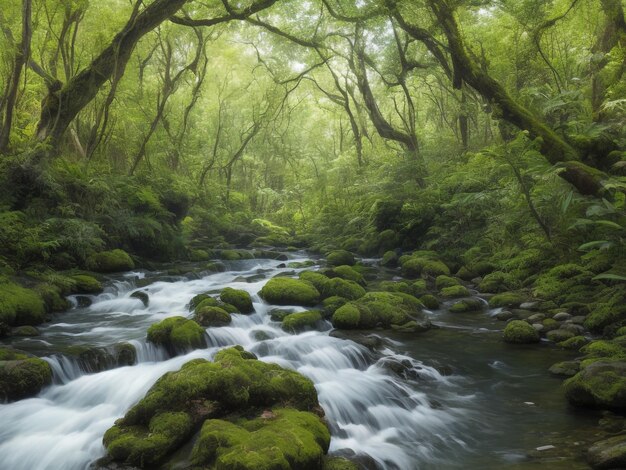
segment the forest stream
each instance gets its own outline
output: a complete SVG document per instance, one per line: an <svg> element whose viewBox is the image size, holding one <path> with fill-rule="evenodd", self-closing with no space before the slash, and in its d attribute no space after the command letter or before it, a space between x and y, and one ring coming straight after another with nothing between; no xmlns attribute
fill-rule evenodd
<svg viewBox="0 0 626 470"><path fill-rule="evenodd" d="M269 316L273 307L257 296L260 289L274 275L295 275L302 270L286 268L280 261L264 259L227 262L228 270L220 273L204 273L200 276L167 276L158 272L136 271L109 278L104 293L91 296L92 305L80 307L76 297L71 297L74 307L40 328L41 337L13 339L11 346L44 356L53 369L54 383L36 397L0 406L0 468L16 470L57 469L85 469L106 454L101 440L106 430L148 391L160 376L196 358L212 359L217 351L227 346L240 345L261 359L301 373L313 381L331 431L330 454L352 457L366 468L396 469L475 468L588 468L582 463L566 458L564 448L575 446L578 435L588 432L598 422L598 414L569 409L559 390L559 380L548 373L549 365L575 357L573 352L556 349L546 343L540 347L507 345L500 340L503 323L493 319L498 310L485 307L482 313L450 314L444 302L439 310L427 311L431 321L438 327L424 333L368 332L371 349L348 339L331 336L331 324L325 321L321 330L289 335ZM146 330L152 324L174 315L189 316L188 303L197 293L216 292L228 286L251 293L255 312L251 315L234 314L231 326L207 328L209 347L170 359L166 351L146 342ZM53 352L74 345L108 347L123 342L131 343L137 351L137 364L93 373L82 370L77 361ZM554 446L560 452L551 459L528 459L528 455L537 456L543 446ZM129 295L139 289L149 295L148 307ZM289 261L306 261L307 254L291 252ZM380 267L379 276L390 278L394 274ZM293 311L304 311L304 307L288 307ZM376 266L378 260L362 260Z"/></svg>

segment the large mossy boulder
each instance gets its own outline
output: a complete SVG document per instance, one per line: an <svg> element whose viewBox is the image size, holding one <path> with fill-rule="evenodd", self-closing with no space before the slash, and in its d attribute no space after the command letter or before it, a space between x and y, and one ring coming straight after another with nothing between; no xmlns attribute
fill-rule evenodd
<svg viewBox="0 0 626 470"><path fill-rule="evenodd" d="M45 304L42 298L36 291L22 287L12 282L2 282L0 285L0 323L4 323L10 326L38 325L44 322L46 311Z"/></svg>
<svg viewBox="0 0 626 470"><path fill-rule="evenodd" d="M168 373L161 377L145 396L106 432L103 441L107 451L107 458L128 466L156 468L166 463L167 457L179 449L175 459L185 458L200 468L214 468L248 470L269 469L316 469L321 467L321 460L328 448L330 437L325 425L316 414L310 412L319 409L316 391L311 381L294 371L284 369L277 365L259 361L239 347L222 350L216 354L214 362L198 359L188 362L178 371ZM200 428L200 434L192 450L190 440Z"/></svg>
<svg viewBox="0 0 626 470"><path fill-rule="evenodd" d="M327 277L332 278L338 277L350 281L352 281L362 286L366 286L366 282L362 274L356 270L352 267L347 265L341 265L325 271L324 273Z"/></svg>
<svg viewBox="0 0 626 470"><path fill-rule="evenodd" d="M470 293L468 289L464 286L460 285L455 285L453 286L442 288L440 293L443 297L450 298L454 298L469 297Z"/></svg>
<svg viewBox="0 0 626 470"><path fill-rule="evenodd" d="M450 269L442 261L425 257L410 257L406 258L402 257L401 260L402 275L408 278L416 278L423 275L438 276L443 275L450 276Z"/></svg>
<svg viewBox="0 0 626 470"><path fill-rule="evenodd" d="M327 264L331 266L340 266L344 265L351 266L355 265L356 261L353 254L348 251L344 250L335 250L327 254L326 257Z"/></svg>
<svg viewBox="0 0 626 470"><path fill-rule="evenodd" d="M521 294L513 292L506 292L495 295L489 299L489 305L491 308L506 307L517 307L527 300L527 297Z"/></svg>
<svg viewBox="0 0 626 470"><path fill-rule="evenodd" d="M227 287L221 291L220 296L221 301L227 304L230 304L236 307L238 311L244 314L248 314L254 312L254 309L251 297L249 293L243 290L239 290Z"/></svg>
<svg viewBox="0 0 626 470"><path fill-rule="evenodd" d="M29 355L20 351L8 348L0 348L0 402L10 402L34 396L40 392L42 388L52 383L52 371L50 366L46 361Z"/></svg>
<svg viewBox="0 0 626 470"><path fill-rule="evenodd" d="M258 294L269 303L279 305L291 305L312 306L316 305L320 302L321 298L319 291L309 282L301 280L284 277L276 277L268 281Z"/></svg>
<svg viewBox="0 0 626 470"><path fill-rule="evenodd" d="M337 296L345 298L349 300L355 300L367 294L364 288L356 282L337 277L330 278L323 274L316 272L306 271L299 274L300 279L311 283L320 293L321 299L325 299L329 297Z"/></svg>
<svg viewBox="0 0 626 470"><path fill-rule="evenodd" d="M317 416L311 413L285 408L265 411L263 415L253 420L234 422L223 420L205 420L192 453L192 464L227 470L289 469L300 470L316 470L322 468L323 458L329 447L330 437L328 429Z"/></svg>
<svg viewBox="0 0 626 470"><path fill-rule="evenodd" d="M75 283L73 289L72 289L74 293L83 294L97 294L103 291L102 283L92 276L80 274L71 276L72 281Z"/></svg>
<svg viewBox="0 0 626 470"><path fill-rule="evenodd" d="M94 254L87 259L87 268L92 271L105 273L109 273L127 271L134 269L135 265L131 257L124 251L120 249L114 249L116 250L107 251Z"/></svg>
<svg viewBox="0 0 626 470"><path fill-rule="evenodd" d="M148 329L147 336L148 341L165 347L171 355L175 355L187 352L194 349L206 348L206 342L205 331L198 323L179 316L175 316L166 319L158 323L154 324Z"/></svg>
<svg viewBox="0 0 626 470"><path fill-rule="evenodd" d="M515 280L512 275L499 271L497 271L486 275L478 285L478 291L486 293L498 293L505 292L515 287Z"/></svg>
<svg viewBox="0 0 626 470"><path fill-rule="evenodd" d="M457 313L480 312L484 307L484 303L480 300L476 298L467 298L454 303L449 310L452 313Z"/></svg>
<svg viewBox="0 0 626 470"><path fill-rule="evenodd" d="M626 411L626 361L609 359L599 360L588 363L583 362L582 370L564 383L565 394L570 403L577 406L610 408L621 411Z"/></svg>
<svg viewBox="0 0 626 470"><path fill-rule="evenodd" d="M315 329L322 322L322 316L320 312L315 310L313 311L299 312L290 314L284 317L282 323L282 329L288 332L297 333Z"/></svg>
<svg viewBox="0 0 626 470"><path fill-rule="evenodd" d="M417 321L427 329L431 326L422 310L424 305L413 296L401 293L379 292L370 292L360 299L346 304L336 310L332 317L332 323L335 328L342 329L368 329L377 327L390 328L394 325L401 326L413 321Z"/></svg>
<svg viewBox="0 0 626 470"><path fill-rule="evenodd" d="M505 342L513 344L525 344L536 343L540 341L540 336L537 330L533 326L526 322L521 320L513 320L507 324L504 330L503 337Z"/></svg>
<svg viewBox="0 0 626 470"><path fill-rule="evenodd" d="M214 306L204 306L197 308L194 314L194 320L200 325L204 327L217 327L229 325L232 320L230 313L220 307Z"/></svg>

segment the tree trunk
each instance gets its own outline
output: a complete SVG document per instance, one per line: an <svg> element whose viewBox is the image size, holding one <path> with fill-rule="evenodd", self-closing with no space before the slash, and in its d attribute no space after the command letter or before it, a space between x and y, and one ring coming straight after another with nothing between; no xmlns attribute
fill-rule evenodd
<svg viewBox="0 0 626 470"><path fill-rule="evenodd" d="M91 64L76 75L57 92L50 92L42 103L41 117L38 125L37 136L40 141L48 141L53 147L57 146L61 137L78 113L93 100L104 83L112 77L116 71L121 70L125 67L137 42L146 34L176 13L189 0L156 0L140 13L133 16L120 32L116 35L109 46L105 49L93 60Z"/></svg>
<svg viewBox="0 0 626 470"><path fill-rule="evenodd" d="M10 80L8 85L6 98L4 100L4 117L0 131L0 153L7 153L10 142L10 135L13 122L14 109L16 104L19 86L22 70L27 63L30 53L30 49L32 34L32 26L31 22L32 12L32 0L23 0L22 5L22 35L21 42L16 53Z"/></svg>

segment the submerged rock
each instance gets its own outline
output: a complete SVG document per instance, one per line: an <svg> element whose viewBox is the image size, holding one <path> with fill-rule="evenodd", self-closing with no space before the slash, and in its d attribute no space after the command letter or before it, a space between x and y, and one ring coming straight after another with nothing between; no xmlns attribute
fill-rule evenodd
<svg viewBox="0 0 626 470"><path fill-rule="evenodd" d="M594 444L589 449L587 453L587 459L592 468L597 469L617 469L626 467L626 435L621 435L599 441Z"/></svg>
<svg viewBox="0 0 626 470"><path fill-rule="evenodd" d="M132 293L131 292L130 298L135 298L139 300L143 303L144 307L148 307L149 305L149 294L143 291L137 291Z"/></svg>
<svg viewBox="0 0 626 470"><path fill-rule="evenodd" d="M321 469L323 456L327 452L330 440L329 430L319 416L310 411L320 410L315 389L310 380L293 371L259 361L239 347L219 351L214 362L198 359L186 363L179 371L167 373L157 381L144 398L132 408L106 432L103 441L107 451L107 459L144 468L155 468L164 463L169 455L181 447L193 465L201 467L246 470L273 469ZM200 434L191 451L187 443L201 427Z"/></svg>
<svg viewBox="0 0 626 470"><path fill-rule="evenodd" d="M270 303L278 305L293 305L314 306L320 302L320 293L310 282L284 277L277 277L268 281L266 285L261 290L259 294L263 299Z"/></svg>
<svg viewBox="0 0 626 470"><path fill-rule="evenodd" d="M0 401L15 401L30 397L38 394L44 386L51 384L52 380L52 371L49 364L43 360L29 355L20 351L8 348L0 348Z"/></svg>

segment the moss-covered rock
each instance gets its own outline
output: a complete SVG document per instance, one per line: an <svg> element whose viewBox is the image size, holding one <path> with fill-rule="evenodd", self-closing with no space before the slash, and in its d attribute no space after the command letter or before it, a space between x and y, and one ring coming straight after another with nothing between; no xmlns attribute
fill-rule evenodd
<svg viewBox="0 0 626 470"><path fill-rule="evenodd" d="M146 468L151 468L183 443L193 430L193 423L191 417L186 412L165 412L156 415L150 420L147 426L134 426L124 427L116 425L108 430L103 437L103 442L112 460L120 461Z"/></svg>
<svg viewBox="0 0 626 470"><path fill-rule="evenodd" d="M0 401L13 401L37 395L43 387L50 384L52 380L52 371L49 364L43 360L29 355L20 351L8 348L0 348Z"/></svg>
<svg viewBox="0 0 626 470"><path fill-rule="evenodd" d="M457 271L456 276L457 277L465 281L470 281L478 276L479 275L475 272L471 271L467 266L463 266Z"/></svg>
<svg viewBox="0 0 626 470"><path fill-rule="evenodd" d="M194 309L196 312L201 309L211 307L218 307L224 310L229 313L239 313L239 310L233 305L223 302L219 299L213 297L207 296L201 300Z"/></svg>
<svg viewBox="0 0 626 470"><path fill-rule="evenodd" d="M147 336L148 341L158 345L164 346L170 354L174 355L186 352L192 350L206 347L205 330L197 323L184 317L175 316L166 319L158 323L154 324L148 329Z"/></svg>
<svg viewBox="0 0 626 470"><path fill-rule="evenodd" d="M576 264L557 265L541 275L535 280L534 287L534 294L542 299L555 301L557 304L561 305L567 302L585 302L589 300L589 287L595 274Z"/></svg>
<svg viewBox="0 0 626 470"><path fill-rule="evenodd" d="M403 276L410 278L416 278L424 274L434 276L444 275L449 276L450 274L450 269L441 261L433 259L418 257L411 257L404 260L401 266Z"/></svg>
<svg viewBox="0 0 626 470"><path fill-rule="evenodd" d="M389 328L393 325L403 325L416 319L426 327L431 326L422 311L423 304L414 297L404 293L370 292L360 299L349 303L336 310L332 318L333 327L343 329L367 329L377 327Z"/></svg>
<svg viewBox="0 0 626 470"><path fill-rule="evenodd" d="M423 304L426 308L433 310L439 308L439 302L437 298L433 295L427 294L419 298L419 299Z"/></svg>
<svg viewBox="0 0 626 470"><path fill-rule="evenodd" d="M324 273L328 278L338 277L347 280L352 281L362 286L366 286L366 282L362 274L357 271L352 267L347 265L341 265L333 268Z"/></svg>
<svg viewBox="0 0 626 470"><path fill-rule="evenodd" d="M232 320L230 313L219 307L211 306L207 306L196 309L194 316L194 320L203 327L217 327L229 325Z"/></svg>
<svg viewBox="0 0 626 470"><path fill-rule="evenodd" d="M50 283L42 283L35 286L34 291L40 296L44 303L45 307L48 312L62 312L71 308L72 304L63 295L62 289L57 286Z"/></svg>
<svg viewBox="0 0 626 470"><path fill-rule="evenodd" d="M283 277L278 277L269 280L259 293L264 300L272 304L281 305L294 305L313 306L319 303L321 299L320 293L311 283L306 281Z"/></svg>
<svg viewBox="0 0 626 470"><path fill-rule="evenodd" d="M239 312L246 314L254 312L254 309L251 297L249 293L243 290L239 290L227 287L221 291L220 296L221 301L227 304L233 305L237 308Z"/></svg>
<svg viewBox="0 0 626 470"><path fill-rule="evenodd" d="M510 274L498 271L485 275L478 287L479 291L487 293L501 293L515 287L515 280Z"/></svg>
<svg viewBox="0 0 626 470"><path fill-rule="evenodd" d="M128 271L134 269L135 265L131 257L124 251L120 249L116 249L114 250L97 253L91 256L87 260L87 268L92 271L106 273Z"/></svg>
<svg viewBox="0 0 626 470"><path fill-rule="evenodd" d="M513 292L507 292L505 293L497 294L489 299L489 306L493 308L504 307L517 307L523 303L527 299L524 295Z"/></svg>
<svg viewBox="0 0 626 470"><path fill-rule="evenodd" d="M43 299L33 290L24 288L12 282L4 282L0 284L0 322L11 326L38 325L45 321L45 315L46 311Z"/></svg>
<svg viewBox="0 0 626 470"><path fill-rule="evenodd" d="M103 291L102 283L92 276L80 274L82 275L75 275L70 277L75 283L74 288L72 289L75 293L84 294L97 294Z"/></svg>
<svg viewBox="0 0 626 470"><path fill-rule="evenodd" d="M437 276L435 283L437 290L441 290L445 288L457 286L461 285L457 278L445 275L439 275L441 276Z"/></svg>
<svg viewBox="0 0 626 470"><path fill-rule="evenodd" d="M389 251L385 252L380 263L382 265L380 266L388 267L393 268L391 267L396 267L398 264L398 256L395 251Z"/></svg>
<svg viewBox="0 0 626 470"><path fill-rule="evenodd" d="M300 273L300 279L311 283L320 293L322 299L334 296L338 296L346 298L350 300L355 300L365 295L366 291L362 286L353 281L343 279L338 277L330 278L320 273L308 271Z"/></svg>
<svg viewBox="0 0 626 470"><path fill-rule="evenodd" d="M591 407L604 407L622 411L626 410L626 362L620 361L613 361L609 359L597 361L587 365L577 374L564 383L566 397L573 405Z"/></svg>
<svg viewBox="0 0 626 470"><path fill-rule="evenodd" d="M452 298L468 297L470 294L469 290L465 287L461 285L454 285L456 286L446 287L440 290L443 297Z"/></svg>
<svg viewBox="0 0 626 470"><path fill-rule="evenodd" d="M340 266L344 265L353 266L356 262L353 254L345 250L336 250L327 254L326 258L327 262L330 266Z"/></svg>
<svg viewBox="0 0 626 470"><path fill-rule="evenodd" d="M29 337L33 337L40 336L40 333L38 329L32 326L21 326L16 328L15 328L11 331L11 335L14 336Z"/></svg>
<svg viewBox="0 0 626 470"><path fill-rule="evenodd" d="M626 468L626 435L618 435L594 443L587 451L587 461L593 469L604 470Z"/></svg>
<svg viewBox="0 0 626 470"><path fill-rule="evenodd" d="M452 313L456 313L479 312L484 308L484 304L478 299L472 298L468 298L457 302L452 305L449 310Z"/></svg>
<svg viewBox="0 0 626 470"><path fill-rule="evenodd" d="M537 330L527 322L519 320L510 321L505 328L503 333L504 341L508 343L521 344L536 343L540 341L540 336Z"/></svg>
<svg viewBox="0 0 626 470"><path fill-rule="evenodd" d="M316 328L322 320L322 314L318 311L307 311L305 312L293 313L286 316L282 322L282 329L288 332L297 333L308 330L312 330Z"/></svg>
<svg viewBox="0 0 626 470"><path fill-rule="evenodd" d="M140 301L144 306L144 307L148 307L150 302L150 298L148 293L144 291L139 290L131 293L129 298L134 298Z"/></svg>
<svg viewBox="0 0 626 470"><path fill-rule="evenodd" d="M269 448L262 447L264 456L257 456L251 460L255 466L264 459L279 453L291 456L294 449L298 455L295 461L307 465L305 455L313 455L310 438L318 443L319 451L315 450L315 465L321 465L321 457L327 450L330 437L325 426L315 414L302 412L319 408L316 391L311 381L294 371L284 369L277 365L259 361L239 347L218 351L214 362L198 359L186 363L179 371L167 373L157 381L144 398L129 410L105 435L104 442L109 458L125 465L132 465L144 468L157 468L170 455L188 441L199 427L204 426L190 457L198 465L213 465L221 455L220 468L258 468L222 466L232 462L248 462L247 458L252 456L252 446L271 441ZM236 442L228 440L228 436L220 434L223 429L244 431L252 435ZM246 459L239 461L233 456L230 447L242 444L248 451L236 450ZM222 444L215 449L211 443L214 437ZM223 427L212 426L219 417L221 423L228 423ZM248 422L241 417L258 416ZM307 453L302 450L306 440ZM284 468L310 468L293 466ZM269 431L257 433L262 428ZM289 436L285 441L280 436Z"/></svg>
<svg viewBox="0 0 626 470"><path fill-rule="evenodd" d="M558 343L558 346L564 349L577 351L588 343L588 340L583 336L576 336L563 341Z"/></svg>
<svg viewBox="0 0 626 470"><path fill-rule="evenodd" d="M584 326L591 331L596 332L601 332L606 327L612 324L626 319L626 304L600 303L595 306L590 314L586 318L584 322Z"/></svg>
<svg viewBox="0 0 626 470"><path fill-rule="evenodd" d="M361 468L358 464L344 458L338 457L329 457L325 459L322 470L360 470Z"/></svg>
<svg viewBox="0 0 626 470"><path fill-rule="evenodd" d="M322 467L324 456L328 449L330 441L330 434L324 423L315 414L283 408L264 411L261 417L248 421L240 421L236 423L223 420L207 420L203 425L198 440L193 449L192 460L193 465L209 466L226 470L256 470L260 469L275 470L315 470Z"/></svg>
<svg viewBox="0 0 626 470"><path fill-rule="evenodd" d="M345 298L337 296L333 296L328 298L323 301L323 311L326 318L330 317L334 314L336 310L344 305L350 301Z"/></svg>

